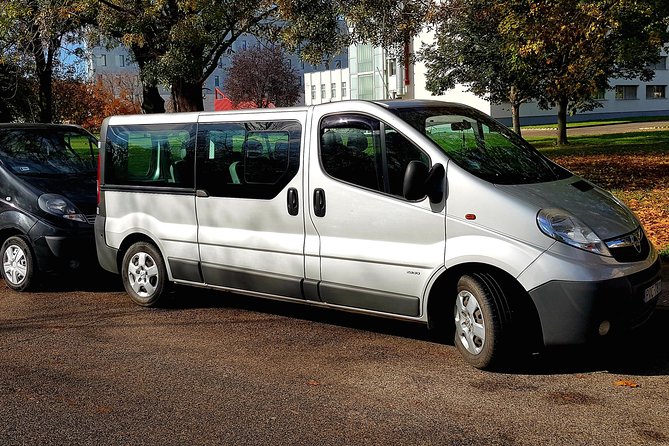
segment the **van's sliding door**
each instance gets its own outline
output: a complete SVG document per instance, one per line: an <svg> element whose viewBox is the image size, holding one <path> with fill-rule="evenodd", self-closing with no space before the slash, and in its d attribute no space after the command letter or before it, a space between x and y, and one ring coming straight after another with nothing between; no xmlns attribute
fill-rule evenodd
<svg viewBox="0 0 669 446"><path fill-rule="evenodd" d="M201 267L205 283L212 285L285 297L302 298L301 285L304 275L304 210L302 204L302 181L301 150L306 112L260 115L256 113L230 116L212 115L201 115L198 127L196 174L198 233Z"/></svg>

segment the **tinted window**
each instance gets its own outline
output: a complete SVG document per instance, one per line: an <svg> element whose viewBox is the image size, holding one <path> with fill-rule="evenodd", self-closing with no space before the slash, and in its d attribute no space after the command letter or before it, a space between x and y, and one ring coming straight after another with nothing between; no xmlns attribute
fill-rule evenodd
<svg viewBox="0 0 669 446"><path fill-rule="evenodd" d="M25 175L55 175L85 173L93 173L96 168L96 161L94 155L97 145L95 139L89 134L68 129L48 128L50 129L13 129L0 131L0 156L7 167L15 173Z"/></svg>
<svg viewBox="0 0 669 446"><path fill-rule="evenodd" d="M195 124L157 124L153 125L119 126L109 127L107 131L105 183L115 185L143 185L148 186L193 188L194 178L194 156Z"/></svg>
<svg viewBox="0 0 669 446"><path fill-rule="evenodd" d="M429 157L389 125L367 116L350 114L329 116L321 121L321 138L320 157L324 171L336 179L369 189L401 197L403 196L403 180L406 167L410 161L417 160L430 165Z"/></svg>
<svg viewBox="0 0 669 446"><path fill-rule="evenodd" d="M411 109L397 109L392 111L428 137L452 159L459 166L478 177L495 184L520 184L552 181L570 176L570 173L548 160L528 143L507 128L481 113L474 110L457 107L428 107Z"/></svg>
<svg viewBox="0 0 669 446"><path fill-rule="evenodd" d="M238 197L270 199L275 197L297 173L299 166L301 127L298 122L288 121L286 122L249 122L200 124L198 133L197 187L214 196Z"/></svg>

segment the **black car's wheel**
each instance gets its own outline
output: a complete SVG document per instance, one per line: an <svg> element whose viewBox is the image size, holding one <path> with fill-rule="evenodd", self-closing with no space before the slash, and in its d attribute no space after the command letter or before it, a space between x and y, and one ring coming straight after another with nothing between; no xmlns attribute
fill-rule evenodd
<svg viewBox="0 0 669 446"><path fill-rule="evenodd" d="M152 244L145 242L137 242L130 247L126 252L123 259L122 270L122 279L125 289L135 303L139 305L149 307L157 305L166 288L167 278L167 273L163 258L157 248Z"/></svg>
<svg viewBox="0 0 669 446"><path fill-rule="evenodd" d="M498 363L503 350L508 320L508 306L503 291L493 276L489 274L472 274L463 276L458 280L454 310L455 334L455 345L466 361L475 367L482 369L489 368L494 364Z"/></svg>
<svg viewBox="0 0 669 446"><path fill-rule="evenodd" d="M3 278L9 287L17 291L25 291L34 288L36 280L36 270L32 251L27 241L22 236L11 236L2 244L2 259L3 263L2 274Z"/></svg>

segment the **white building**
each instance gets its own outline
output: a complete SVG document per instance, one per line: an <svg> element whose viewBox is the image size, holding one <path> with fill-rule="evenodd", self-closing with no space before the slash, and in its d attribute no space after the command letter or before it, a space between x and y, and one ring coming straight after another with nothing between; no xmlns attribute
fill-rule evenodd
<svg viewBox="0 0 669 446"><path fill-rule="evenodd" d="M350 99L365 99L378 100L399 98L430 99L464 103L476 108L507 124L511 124L511 109L509 104L493 104L488 100L468 92L466 86L460 86L441 95L435 96L425 88L427 69L425 64L421 62L404 67L394 59L385 54L381 48L373 48L367 44L349 47L349 75L347 80L343 72L339 78L334 78L325 72L317 72L305 74L305 95L307 104L311 104ZM611 79L612 89L601 92L598 98L602 106L591 111L580 113L567 119L577 121L634 116L669 116L669 100L667 96L667 90L669 83L669 71L666 53L662 53L661 59L654 67L656 76L650 81ZM556 122L556 110L541 110L535 101L521 105L521 122L525 125ZM322 95L323 85L328 92L328 82L348 85L350 92L348 97ZM426 43L433 43L434 33L424 32L413 39L408 49L411 53Z"/></svg>

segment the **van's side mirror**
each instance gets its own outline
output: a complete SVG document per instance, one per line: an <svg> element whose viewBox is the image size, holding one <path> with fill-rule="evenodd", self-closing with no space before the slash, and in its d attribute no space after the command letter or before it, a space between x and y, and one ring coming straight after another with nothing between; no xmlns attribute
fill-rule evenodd
<svg viewBox="0 0 669 446"><path fill-rule="evenodd" d="M427 195L432 203L437 203L441 202L443 195L443 188L440 186L446 173L442 164L435 164L429 171L427 165L420 161L414 160L407 165L405 172L403 184L403 194L405 199L413 201L422 199Z"/></svg>

